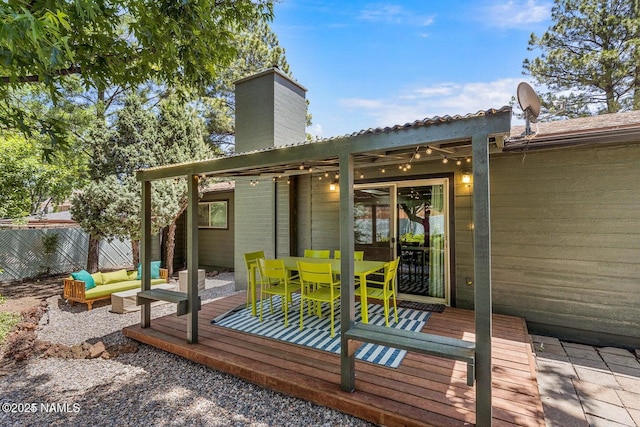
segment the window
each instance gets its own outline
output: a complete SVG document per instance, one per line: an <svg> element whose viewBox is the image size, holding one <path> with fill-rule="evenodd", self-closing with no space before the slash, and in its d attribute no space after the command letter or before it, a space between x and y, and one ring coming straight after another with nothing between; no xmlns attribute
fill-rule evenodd
<svg viewBox="0 0 640 427"><path fill-rule="evenodd" d="M204 202L198 204L198 227L201 228L228 229L228 202L226 199L221 201Z"/></svg>

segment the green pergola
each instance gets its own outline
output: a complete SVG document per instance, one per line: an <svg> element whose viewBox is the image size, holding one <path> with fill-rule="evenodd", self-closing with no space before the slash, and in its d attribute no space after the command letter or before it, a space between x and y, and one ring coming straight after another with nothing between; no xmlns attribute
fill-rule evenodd
<svg viewBox="0 0 640 427"><path fill-rule="evenodd" d="M198 339L198 243L197 206L199 176L226 177L256 177L267 174L293 174L300 164L329 166L337 168L340 178L340 251L345 255L341 260L341 276L350 282L341 287L341 334L342 338L341 385L343 390L353 391L355 387L355 358L348 350L348 331L355 326L354 269L353 265L354 239L354 169L373 166L384 157L400 158L405 153L414 152L417 146L454 145L458 143L471 147L474 185L473 200L474 230L475 343L476 425L491 425L491 357L492 317L489 180L489 142L491 138L501 138L510 131L511 109L505 106L498 110L488 110L465 116L441 117L389 128L370 130L338 138L271 148L214 159L143 170L136 174L142 186L142 226L141 255L142 273L141 324L143 328L150 326L150 303L155 298L182 303L183 311L187 316L187 343L197 343ZM151 237L151 181L172 178L188 177L187 244L188 291L186 297L176 292L153 296L150 285Z"/></svg>

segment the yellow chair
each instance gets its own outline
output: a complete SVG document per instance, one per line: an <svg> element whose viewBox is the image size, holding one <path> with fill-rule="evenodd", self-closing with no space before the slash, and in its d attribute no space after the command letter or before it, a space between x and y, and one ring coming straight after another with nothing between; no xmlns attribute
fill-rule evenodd
<svg viewBox="0 0 640 427"><path fill-rule="evenodd" d="M357 261L362 261L364 258L364 251L354 251L354 260ZM334 259L341 259L341 251L339 250L334 250Z"/></svg>
<svg viewBox="0 0 640 427"><path fill-rule="evenodd" d="M249 307L251 303L251 296L255 291L255 287L257 282L256 277L256 271L260 274L258 259L264 259L265 257L264 251L256 251L258 252L246 253L244 255L245 265L247 269L248 275L248 283L249 287L247 290L247 307ZM262 279L260 276L260 282Z"/></svg>
<svg viewBox="0 0 640 427"><path fill-rule="evenodd" d="M383 301L386 326L388 327L389 323L388 319L389 315L389 307L390 299L393 298L395 317L395 322L398 323L398 318L396 298L395 287L395 281L398 265L400 258L396 258L396 259L385 264L383 281L367 280L366 294L368 299L374 298ZM361 296L362 292L362 287L358 287L354 293L357 296ZM372 284L377 286L369 286Z"/></svg>
<svg viewBox="0 0 640 427"><path fill-rule="evenodd" d="M318 316L321 317L321 305L324 301L330 304L331 318L331 337L334 337L334 307L335 303L340 297L340 282L334 279L330 263L310 263L297 261L298 271L300 276L301 286L300 317L300 331L304 326L304 305L305 301L311 304L311 302L318 304Z"/></svg>
<svg viewBox="0 0 640 427"><path fill-rule="evenodd" d="M304 253L304 257L307 258L314 258L329 259L330 257L330 250L317 250L305 249Z"/></svg>
<svg viewBox="0 0 640 427"><path fill-rule="evenodd" d="M275 295L280 295L282 306L284 313L284 326L288 327L288 306L292 299L291 294L300 289L300 283L291 280L282 260L277 259L271 260L260 258L258 260L260 267L261 276L263 279L260 292L260 322L263 318L264 295L269 295L270 311L273 314L273 304L272 297Z"/></svg>

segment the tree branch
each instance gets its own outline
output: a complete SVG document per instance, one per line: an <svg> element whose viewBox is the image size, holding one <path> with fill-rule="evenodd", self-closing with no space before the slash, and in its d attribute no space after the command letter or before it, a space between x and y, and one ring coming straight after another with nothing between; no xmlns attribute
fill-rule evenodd
<svg viewBox="0 0 640 427"><path fill-rule="evenodd" d="M76 74L81 74L81 68L78 66L72 66L65 69L60 70L56 70L52 75L58 76L62 76ZM40 81L39 75L31 75L29 76L24 76L17 78L16 82L23 83L36 83ZM12 78L8 76L4 76L0 78L0 83L4 84L8 84L13 82Z"/></svg>

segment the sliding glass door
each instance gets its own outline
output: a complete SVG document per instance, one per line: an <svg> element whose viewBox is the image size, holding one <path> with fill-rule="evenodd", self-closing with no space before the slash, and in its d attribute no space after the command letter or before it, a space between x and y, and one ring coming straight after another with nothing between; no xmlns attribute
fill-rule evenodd
<svg viewBox="0 0 640 427"><path fill-rule="evenodd" d="M430 300L449 304L449 268L448 243L449 239L448 186L448 179L434 179L398 183L397 192L397 209L399 253L401 257L398 284L398 293L404 295L406 299L423 300Z"/></svg>
<svg viewBox="0 0 640 427"><path fill-rule="evenodd" d="M395 212L395 186L391 185L356 186L354 190L354 226L355 250L364 251L365 259L370 260L389 261L395 258L396 227Z"/></svg>
<svg viewBox="0 0 640 427"><path fill-rule="evenodd" d="M387 261L400 256L400 261L396 285L399 299L449 304L449 221L448 178L423 180L403 181L382 184L354 186L354 199L355 249L364 251L365 259Z"/></svg>

